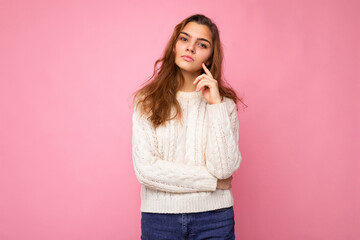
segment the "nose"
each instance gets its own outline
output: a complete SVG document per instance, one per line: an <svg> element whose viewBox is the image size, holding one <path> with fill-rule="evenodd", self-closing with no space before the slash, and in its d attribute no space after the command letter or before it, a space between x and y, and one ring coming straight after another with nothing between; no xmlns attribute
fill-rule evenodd
<svg viewBox="0 0 360 240"><path fill-rule="evenodd" d="M187 47L187 51L192 51L190 52L195 53L194 44L193 45L190 41Z"/></svg>

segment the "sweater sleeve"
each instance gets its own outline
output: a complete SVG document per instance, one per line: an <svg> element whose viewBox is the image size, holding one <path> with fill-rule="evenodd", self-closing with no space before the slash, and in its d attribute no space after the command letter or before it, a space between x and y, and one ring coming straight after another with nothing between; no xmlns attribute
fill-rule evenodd
<svg viewBox="0 0 360 240"><path fill-rule="evenodd" d="M134 108L133 118L132 141L132 152L133 164L136 176L139 182L146 187L167 192L184 193L204 191L215 191L217 186L217 178L209 172L206 166L188 165L164 160L157 150L157 144L155 131L150 121L143 116L140 116L139 112Z"/></svg>
<svg viewBox="0 0 360 240"><path fill-rule="evenodd" d="M225 99L220 103L211 105L207 103L208 124L209 128L206 141L205 156L206 165L210 172L219 179L224 179L228 178L239 168L242 157L238 147L239 133L238 134L239 125L235 101L231 99Z"/></svg>

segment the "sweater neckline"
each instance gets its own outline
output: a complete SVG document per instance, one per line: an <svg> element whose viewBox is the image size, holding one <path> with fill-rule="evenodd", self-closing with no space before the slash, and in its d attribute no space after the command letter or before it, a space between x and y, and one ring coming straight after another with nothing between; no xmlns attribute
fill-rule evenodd
<svg viewBox="0 0 360 240"><path fill-rule="evenodd" d="M176 96L182 98L187 99L198 98L202 96L202 92L200 90L199 92L195 91L190 92L180 91L181 90L177 91Z"/></svg>

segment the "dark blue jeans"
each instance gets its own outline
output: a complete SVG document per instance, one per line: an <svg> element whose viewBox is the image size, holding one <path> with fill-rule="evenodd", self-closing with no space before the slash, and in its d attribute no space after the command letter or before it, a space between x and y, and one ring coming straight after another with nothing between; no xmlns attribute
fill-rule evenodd
<svg viewBox="0 0 360 240"><path fill-rule="evenodd" d="M232 207L224 208L205 212L177 214L170 214L154 213L142 212L141 223L141 240L199 240L204 239L231 240L235 239L234 226L235 226L233 206Z"/></svg>

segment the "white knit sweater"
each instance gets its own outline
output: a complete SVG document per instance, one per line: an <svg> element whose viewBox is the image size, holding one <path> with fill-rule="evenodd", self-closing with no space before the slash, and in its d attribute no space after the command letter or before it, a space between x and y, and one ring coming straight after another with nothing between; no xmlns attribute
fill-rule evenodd
<svg viewBox="0 0 360 240"><path fill-rule="evenodd" d="M137 178L141 185L141 211L159 213L181 213L200 212L233 206L234 201L231 190L216 189L217 185L217 179L225 179L230 177L239 167L242 158L238 146L238 133L239 125L235 103L232 99L224 97L222 103L209 105L200 92L188 92L178 91L176 97L182 109L183 117L183 126L175 119L168 121L166 126L160 126L155 130L145 116L140 117L138 109L134 108L133 118L132 153L134 169Z"/></svg>

